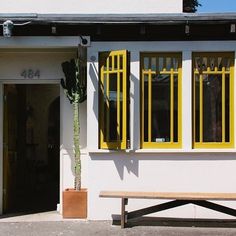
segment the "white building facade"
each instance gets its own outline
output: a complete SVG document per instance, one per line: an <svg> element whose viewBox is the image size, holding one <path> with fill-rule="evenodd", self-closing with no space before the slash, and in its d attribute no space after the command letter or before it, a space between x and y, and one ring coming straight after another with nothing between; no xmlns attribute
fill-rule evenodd
<svg viewBox="0 0 236 236"><path fill-rule="evenodd" d="M73 141L73 118L72 107L60 86L60 79L64 77L61 62L77 57L77 49L83 38L88 39L87 50L87 100L80 105L82 177L82 187L88 188L88 220L108 220L120 213L120 199L99 199L99 191L104 190L121 190L171 192L236 192L234 173L236 167L235 148L235 82L236 37L233 29L236 15L212 15L188 14L182 13L182 0L156 1L125 1L121 0L114 2L93 0L92 4L80 1L59 1L56 7L51 2L43 1L36 5L34 1L26 0L19 4L13 0L2 4L0 15L1 22L11 20L14 24L11 38L0 37L0 130L0 208L2 213L8 203L3 201L7 185L9 202L11 202L12 187L9 175L14 169L4 158L12 151L16 161L20 141L11 144L12 150L6 140L20 138L19 133L11 136L12 129L5 127L12 114L6 110L5 91L20 94L19 85L57 85L60 91L54 96L41 93L38 99L39 103L45 97L60 97L60 149L58 156L59 167L57 209L62 212L62 193L64 189L74 187ZM34 140L29 143L26 139L26 156L31 151L46 168L50 168L49 127L50 120L48 117L46 136L34 134ZM187 205L156 215L177 217L225 218L222 214L191 205ZM127 210L152 204L152 200L131 200ZM38 155L41 137L46 137L44 152L47 159L42 158L43 151ZM38 179L33 185L46 182L48 177L36 175ZM25 100L26 113L32 104L34 100ZM34 108L35 112L47 115L47 111ZM224 205L235 207L235 202L228 202ZM17 105L8 105L14 110ZM217 35L212 29L218 28ZM18 122L11 118L12 123ZM53 98L46 104L51 104Z"/></svg>

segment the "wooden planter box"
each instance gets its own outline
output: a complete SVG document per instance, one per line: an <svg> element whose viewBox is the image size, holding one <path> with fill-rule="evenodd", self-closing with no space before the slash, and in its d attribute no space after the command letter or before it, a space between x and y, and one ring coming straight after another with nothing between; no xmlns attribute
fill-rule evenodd
<svg viewBox="0 0 236 236"><path fill-rule="evenodd" d="M82 189L79 191L78 191L74 189L65 189L67 190L63 191L63 218L83 218L83 219L87 218L87 189Z"/></svg>

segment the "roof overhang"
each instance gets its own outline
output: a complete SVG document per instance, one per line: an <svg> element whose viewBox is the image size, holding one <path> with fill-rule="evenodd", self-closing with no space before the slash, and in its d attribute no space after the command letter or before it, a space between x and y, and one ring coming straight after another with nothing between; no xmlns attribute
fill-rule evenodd
<svg viewBox="0 0 236 236"><path fill-rule="evenodd" d="M86 24L142 24L173 25L184 24L187 22L190 24L205 24L207 23L212 24L212 23L216 24L225 23L236 22L236 13L191 13L169 14L83 14L47 14L27 13L25 14L21 13L19 14L0 14L0 22L2 23L7 20L10 20L16 23L24 22L26 21L31 23L29 24L79 24L77 25Z"/></svg>

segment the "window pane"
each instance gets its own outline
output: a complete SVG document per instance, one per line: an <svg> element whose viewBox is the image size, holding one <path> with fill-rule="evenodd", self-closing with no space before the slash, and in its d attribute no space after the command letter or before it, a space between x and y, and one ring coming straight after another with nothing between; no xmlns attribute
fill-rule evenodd
<svg viewBox="0 0 236 236"><path fill-rule="evenodd" d="M166 70L169 71L170 71L172 67L171 63L171 59L172 58L168 57L166 59Z"/></svg>
<svg viewBox="0 0 236 236"><path fill-rule="evenodd" d="M117 63L118 65L117 60L117 56L115 54L114 59L114 69L117 70L118 68L118 66Z"/></svg>
<svg viewBox="0 0 236 236"><path fill-rule="evenodd" d="M152 57L151 60L151 69L152 71L156 71L156 57Z"/></svg>
<svg viewBox="0 0 236 236"><path fill-rule="evenodd" d="M144 141L147 142L148 140L148 75L144 75Z"/></svg>
<svg viewBox="0 0 236 236"><path fill-rule="evenodd" d="M199 119L200 111L199 113L200 109L200 102L199 98L200 100L199 91L200 91L199 88L199 75L195 75L195 141L198 142L200 141L200 132L199 134L200 130L200 117Z"/></svg>
<svg viewBox="0 0 236 236"><path fill-rule="evenodd" d="M197 70L201 70L201 58L200 57L196 57L195 60L195 69Z"/></svg>
<svg viewBox="0 0 236 236"><path fill-rule="evenodd" d="M148 57L144 57L144 70L148 70L149 68L149 58Z"/></svg>
<svg viewBox="0 0 236 236"><path fill-rule="evenodd" d="M208 75L204 78L203 83L203 141L206 142L221 142L222 140L222 84L221 75Z"/></svg>
<svg viewBox="0 0 236 236"><path fill-rule="evenodd" d="M230 69L230 58L224 58L224 66L226 71L229 71Z"/></svg>
<svg viewBox="0 0 236 236"><path fill-rule="evenodd" d="M123 132L122 128L123 124L122 120L123 112L123 73L120 73L120 132L119 137L121 141L122 139L122 130Z"/></svg>
<svg viewBox="0 0 236 236"><path fill-rule="evenodd" d="M213 71L214 71L216 66L215 62L215 58L213 57L211 57L210 60L210 70Z"/></svg>
<svg viewBox="0 0 236 236"><path fill-rule="evenodd" d="M178 58L173 58L173 67L174 71L178 71L179 63Z"/></svg>
<svg viewBox="0 0 236 236"><path fill-rule="evenodd" d="M174 77L174 142L178 142L178 77L176 74Z"/></svg>
<svg viewBox="0 0 236 236"><path fill-rule="evenodd" d="M115 141L118 139L117 132L117 125L118 127L117 120L117 75L116 73L112 73L109 77L109 137L109 141Z"/></svg>
<svg viewBox="0 0 236 236"><path fill-rule="evenodd" d="M205 71L207 70L207 65L208 67L207 61L208 63L208 58L207 57L203 57L202 62L202 70Z"/></svg>
<svg viewBox="0 0 236 236"><path fill-rule="evenodd" d="M112 71L112 58L113 57L109 56L109 71Z"/></svg>
<svg viewBox="0 0 236 236"><path fill-rule="evenodd" d="M230 86L230 82L229 75L226 75L225 78L225 141L228 142L230 141L230 88L229 90Z"/></svg>
<svg viewBox="0 0 236 236"><path fill-rule="evenodd" d="M217 63L218 69L220 72L222 69L222 65L223 61L222 57L218 57L218 63L217 61L218 65Z"/></svg>
<svg viewBox="0 0 236 236"><path fill-rule="evenodd" d="M158 60L158 66L159 72L163 70L164 64L164 58L163 57L159 57Z"/></svg>
<svg viewBox="0 0 236 236"><path fill-rule="evenodd" d="M170 76L168 75L161 75L159 74L158 76L154 76L152 80L152 141L155 142L169 142L170 140Z"/></svg>
<svg viewBox="0 0 236 236"><path fill-rule="evenodd" d="M120 66L119 64L120 68L118 69L122 70L123 68L123 56L121 55L119 56L120 62Z"/></svg>

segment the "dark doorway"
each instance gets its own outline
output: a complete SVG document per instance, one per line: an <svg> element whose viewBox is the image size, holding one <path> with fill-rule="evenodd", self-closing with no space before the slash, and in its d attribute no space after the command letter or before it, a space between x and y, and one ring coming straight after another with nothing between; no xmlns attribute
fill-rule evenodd
<svg viewBox="0 0 236 236"><path fill-rule="evenodd" d="M59 183L60 123L60 89L59 85L30 85L10 84L4 86L4 155L3 200L3 205L4 213L23 213L40 212L52 210L56 210L57 204L59 201Z"/></svg>

